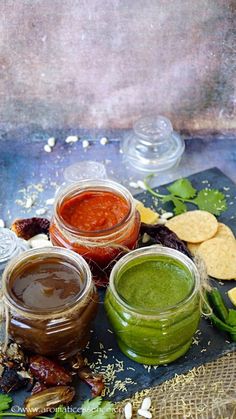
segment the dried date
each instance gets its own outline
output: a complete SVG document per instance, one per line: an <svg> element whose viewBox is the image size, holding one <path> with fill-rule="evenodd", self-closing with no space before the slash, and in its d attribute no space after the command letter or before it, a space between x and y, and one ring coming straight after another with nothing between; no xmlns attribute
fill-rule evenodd
<svg viewBox="0 0 236 419"><path fill-rule="evenodd" d="M77 354L71 361L71 367L73 371L75 371L81 380L90 386L92 394L92 397L96 397L101 395L103 391L105 386L103 376L100 374L93 373L91 369L86 365L84 360L81 354Z"/></svg>
<svg viewBox="0 0 236 419"><path fill-rule="evenodd" d="M11 227L12 231L14 231L18 237L28 240L36 235L41 234L47 234L49 237L49 230L50 222L48 219L44 218L36 217L31 217L33 218L19 219L15 220Z"/></svg>
<svg viewBox="0 0 236 419"><path fill-rule="evenodd" d="M29 382L29 378L24 378L19 374L17 372L14 368L5 367L1 377L0 380L0 386L1 390L5 393L9 393L9 392L18 390L19 389L27 386Z"/></svg>
<svg viewBox="0 0 236 419"><path fill-rule="evenodd" d="M58 387L53 387L42 391L36 394L32 395L26 399L24 405L26 412L28 418L32 418L44 413L48 412L62 404L69 404L73 399L75 395L75 391L73 387L65 386L56 386Z"/></svg>
<svg viewBox="0 0 236 419"><path fill-rule="evenodd" d="M42 356L38 355L33 355L35 356L30 357L30 361L29 368L33 376L39 381L43 383L47 386L66 385L72 382L72 378L69 372L65 370L66 369L54 361Z"/></svg>
<svg viewBox="0 0 236 419"><path fill-rule="evenodd" d="M32 396L33 395L43 391L47 389L46 385L40 382L36 382L31 391Z"/></svg>
<svg viewBox="0 0 236 419"><path fill-rule="evenodd" d="M93 373L89 367L84 367L84 368L79 369L77 374L82 381L89 385L91 389L92 397L96 397L101 395L105 387L105 386L102 374L97 374Z"/></svg>

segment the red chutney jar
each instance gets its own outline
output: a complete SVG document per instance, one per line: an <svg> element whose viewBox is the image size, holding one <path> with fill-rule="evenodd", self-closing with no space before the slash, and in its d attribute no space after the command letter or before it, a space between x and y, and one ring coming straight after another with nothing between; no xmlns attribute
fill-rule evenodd
<svg viewBox="0 0 236 419"><path fill-rule="evenodd" d="M140 217L138 212L135 207L134 200L131 194L125 187L111 180L81 180L63 189L59 194L56 199L54 207L54 213L50 227L50 235L52 243L57 246L68 248L80 254L88 261L97 285L107 285L109 274L116 260L123 255L126 251L136 248L140 227Z"/></svg>

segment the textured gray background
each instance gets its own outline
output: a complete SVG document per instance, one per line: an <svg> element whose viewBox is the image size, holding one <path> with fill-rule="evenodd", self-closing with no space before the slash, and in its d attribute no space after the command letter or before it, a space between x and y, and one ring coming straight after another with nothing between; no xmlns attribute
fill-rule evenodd
<svg viewBox="0 0 236 419"><path fill-rule="evenodd" d="M144 114L160 113L170 117L176 128L193 133L198 131L229 133L236 132L235 58L236 42L236 22L234 12L236 0L0 0L0 128L7 129L35 124L45 129L50 127L129 128L137 117Z"/></svg>

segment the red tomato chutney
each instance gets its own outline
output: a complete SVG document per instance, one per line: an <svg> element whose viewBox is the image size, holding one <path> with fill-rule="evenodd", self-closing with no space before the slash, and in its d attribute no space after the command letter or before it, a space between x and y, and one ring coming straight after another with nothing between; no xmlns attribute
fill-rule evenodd
<svg viewBox="0 0 236 419"><path fill-rule="evenodd" d="M64 189L57 198L54 209L54 215L51 223L50 230L51 241L55 245L68 248L80 254L87 260L90 265L95 281L101 285L107 283L109 274L113 265L118 258L123 255L125 251L134 249L136 247L140 226L140 218L138 213L135 208L134 201L128 190L118 183L108 180L100 181L96 180L76 182Z"/></svg>
<svg viewBox="0 0 236 419"><path fill-rule="evenodd" d="M93 232L110 229L120 223L128 215L129 209L129 204L122 197L106 191L99 191L97 192L83 192L79 195L65 201L60 208L60 214L67 224L77 228L82 231Z"/></svg>

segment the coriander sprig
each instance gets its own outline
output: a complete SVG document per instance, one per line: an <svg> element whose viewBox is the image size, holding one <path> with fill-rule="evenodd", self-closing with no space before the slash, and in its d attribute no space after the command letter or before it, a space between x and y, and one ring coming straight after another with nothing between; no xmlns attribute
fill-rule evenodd
<svg viewBox="0 0 236 419"><path fill-rule="evenodd" d="M177 215L187 211L186 203L190 203L198 207L198 209L207 211L215 215L219 215L227 209L226 197L223 193L218 190L214 189L205 188L199 191L197 191L189 180L183 178L176 181L166 188L170 193L164 195L160 194L153 190L149 184L150 179L155 175L151 174L144 179L144 183L146 190L154 196L162 200L163 203L172 202L174 206L174 211L175 215Z"/></svg>
<svg viewBox="0 0 236 419"><path fill-rule="evenodd" d="M64 406L60 406L56 409L56 413L52 419L115 419L114 406L113 402L104 401L101 397L97 397L91 400L86 400L82 405L82 414L68 413L66 408ZM11 417L26 418L26 415L22 413L15 413L7 411L10 407L13 401L12 397L4 394L0 394L0 417ZM34 419L49 419L48 417L44 416L38 416Z"/></svg>

